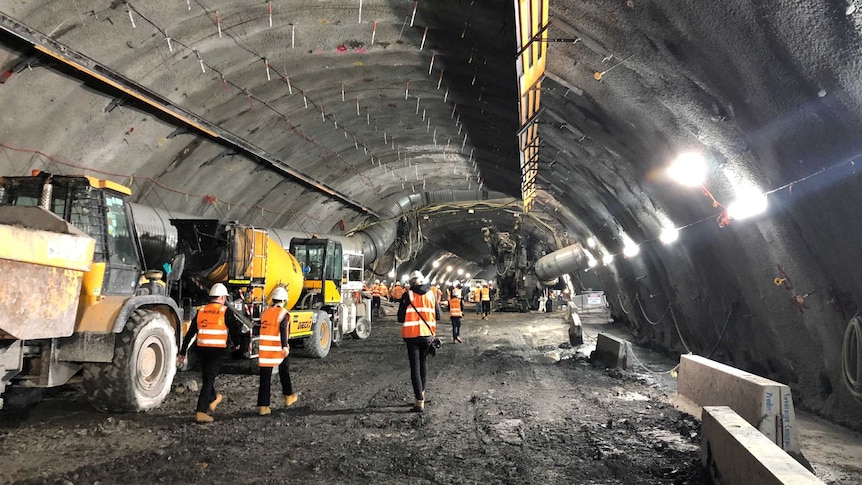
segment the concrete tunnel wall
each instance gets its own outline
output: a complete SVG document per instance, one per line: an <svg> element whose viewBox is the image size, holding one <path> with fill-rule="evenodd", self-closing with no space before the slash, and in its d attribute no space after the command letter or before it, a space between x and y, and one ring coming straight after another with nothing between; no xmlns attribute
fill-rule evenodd
<svg viewBox="0 0 862 485"><path fill-rule="evenodd" d="M862 407L842 381L841 346L846 326L862 299L861 257L856 242L862 238L860 180L852 160L861 152L862 96L858 61L862 47L859 14L847 13L847 5L824 1L623 2L562 0L551 4L554 36L583 36L584 42L551 44L542 104L550 114L539 128L543 153L538 205L567 231L572 243L596 238L602 251L618 255L612 264L591 269L601 281L615 312L645 342L683 353L689 350L791 385L799 407L862 430ZM251 159L175 123L50 63L28 67L31 53L5 38L0 50L14 74L0 86L2 173L22 175L34 168L69 173L83 169L132 185L135 202L174 211L235 219L259 226L329 234L360 226L367 214L348 210ZM416 190L367 157L317 112L265 82L259 61L239 46L263 53L266 45L290 43L283 31L274 43L260 21L219 41L210 16L185 10L184 2L151 1L145 13L166 12L156 18L177 39L195 39L206 59L231 65L224 72L270 102L284 102L293 123L288 125L233 88L228 94L215 73L202 74L191 51L170 55L161 34L143 24L133 30L121 3L95 2L90 13L57 1L6 2L0 10L22 19L271 150L334 187L380 211ZM342 103L338 83L346 78L348 90L372 86L381 125L399 126L398 145L411 146L411 159L427 177L430 190L465 190L465 169L451 162L424 132L414 97L403 103L405 79L413 76L412 90L425 98L439 100L437 78L394 71L395 64L425 75L431 52L418 50L426 26L442 52L470 53L473 44L462 42L464 8L485 8L482 16L471 10L473 25L504 54L498 60L477 44L487 61L514 70L501 25L511 20L508 1L478 6L428 2L416 28L406 30L400 46L394 40L413 3L381 2L376 9L394 12L377 37L391 43L368 56L339 57L320 31L302 38L302 49L287 61L296 85L305 85L326 110L341 109L338 120L351 120L353 103ZM514 155L517 104L501 95L513 91L514 76L502 76L486 111L470 81L476 68L473 64L454 75L451 94L462 107L474 109L466 127L494 126L468 162L471 140L458 163L478 162L488 188L516 196L520 172ZM729 202L740 182L753 182L770 193L767 214L719 228L714 218L720 211L697 189L685 190L661 180L660 171L681 149L700 149L712 162L708 187L719 202ZM291 17L307 27L346 17L335 44L366 37L368 25L356 24L354 12L308 10ZM430 116L457 141L450 103L428 104ZM664 246L656 239L666 223L683 228L676 244ZM642 246L637 257L622 258L621 230ZM407 163L397 148L377 155L395 166ZM627 59L597 83L593 74ZM236 14L227 2L216 2L226 19ZM452 73L458 55L438 58ZM383 145L382 135L371 127L367 138ZM384 71L393 81L383 87L376 73ZM445 17L457 24L446 30Z"/></svg>

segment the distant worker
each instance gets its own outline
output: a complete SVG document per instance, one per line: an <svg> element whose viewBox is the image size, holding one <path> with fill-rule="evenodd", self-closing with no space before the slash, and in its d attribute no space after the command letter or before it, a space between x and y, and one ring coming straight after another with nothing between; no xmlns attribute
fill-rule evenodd
<svg viewBox="0 0 862 485"><path fill-rule="evenodd" d="M460 285L457 285L453 291L450 299L449 300L449 310L452 327L453 343L462 343L460 336L461 329L462 307L461 292Z"/></svg>
<svg viewBox="0 0 862 485"><path fill-rule="evenodd" d="M298 396L293 389L289 371L289 338L290 316L284 306L288 296L287 290L283 287L278 287L273 290L272 297L272 305L261 314L260 336L258 360L260 375L257 403L259 415L263 416L271 414L270 402L271 398L271 379L274 367L278 367L279 374L285 406L290 407L297 401Z"/></svg>
<svg viewBox="0 0 862 485"><path fill-rule="evenodd" d="M386 280L383 280L380 285L379 292L380 290L381 297L381 301L384 299L388 301L389 301L389 291Z"/></svg>
<svg viewBox="0 0 862 485"><path fill-rule="evenodd" d="M411 380L415 399L414 412L424 412L424 406L427 372L426 365L428 348L436 333L436 321L441 318L441 310L438 302L421 272L414 271L410 273L409 284L409 289L403 296L400 302L397 317L402 326L401 334L406 344L411 373Z"/></svg>
<svg viewBox="0 0 862 485"><path fill-rule="evenodd" d="M192 321L180 348L177 360L180 367L184 364L191 340L197 335L196 346L196 354L201 366L202 378L202 383L196 409L195 421L199 423L206 423L211 422L215 419L209 414L215 411L217 406L223 399L223 395L215 391L215 380L219 372L221 365L228 355L230 331L235 331L243 326L225 304L228 296L228 292L224 284L216 283L211 287L209 294L211 301L199 310Z"/></svg>
<svg viewBox="0 0 862 485"><path fill-rule="evenodd" d="M479 291L482 311L482 319L487 320L490 314L491 304L490 294L490 290L487 283L482 285Z"/></svg>
<svg viewBox="0 0 862 485"><path fill-rule="evenodd" d="M482 312L480 297L479 292L480 288L478 285L470 290L468 297L468 301L474 305L476 315L480 316Z"/></svg>
<svg viewBox="0 0 862 485"><path fill-rule="evenodd" d="M443 297L443 293L439 286L435 284L436 285L432 285L432 288L437 301L437 302L442 301Z"/></svg>
<svg viewBox="0 0 862 485"><path fill-rule="evenodd" d="M390 300L392 301L399 302L401 299L405 291L406 291L399 281L395 285L392 289L390 293Z"/></svg>
<svg viewBox="0 0 862 485"><path fill-rule="evenodd" d="M373 317L379 317L381 305L380 280L375 280L371 288L372 299L372 303L371 308Z"/></svg>

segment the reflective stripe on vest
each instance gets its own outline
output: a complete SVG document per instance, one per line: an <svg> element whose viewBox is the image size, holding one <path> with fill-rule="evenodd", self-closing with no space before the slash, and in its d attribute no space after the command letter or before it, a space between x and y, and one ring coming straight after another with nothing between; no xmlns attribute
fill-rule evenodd
<svg viewBox="0 0 862 485"><path fill-rule="evenodd" d="M225 321L225 316L227 307L218 303L209 303L197 313L197 322L198 332L196 345L200 347L227 348L228 330Z"/></svg>
<svg viewBox="0 0 862 485"><path fill-rule="evenodd" d="M429 292L423 295L408 290L408 297L412 304L407 304L405 315L405 320L402 325L402 338L413 338L423 336L432 336L432 329L436 334L436 325L435 300L433 295ZM424 324L422 318L424 317Z"/></svg>
<svg viewBox="0 0 862 485"><path fill-rule="evenodd" d="M488 288L482 288L480 289L481 297L481 301L490 301L490 289Z"/></svg>
<svg viewBox="0 0 862 485"><path fill-rule="evenodd" d="M449 303L450 309L449 308L450 313L450 317L462 317L462 313L461 302L460 298L452 298Z"/></svg>
<svg viewBox="0 0 862 485"><path fill-rule="evenodd" d="M274 306L266 309L261 316L259 348L258 359L259 367L274 367L279 365L284 359L282 349L280 334L280 324L283 319L288 317L288 312L282 307Z"/></svg>
<svg viewBox="0 0 862 485"><path fill-rule="evenodd" d="M373 285L371 289L372 297L380 297L380 286L378 285Z"/></svg>

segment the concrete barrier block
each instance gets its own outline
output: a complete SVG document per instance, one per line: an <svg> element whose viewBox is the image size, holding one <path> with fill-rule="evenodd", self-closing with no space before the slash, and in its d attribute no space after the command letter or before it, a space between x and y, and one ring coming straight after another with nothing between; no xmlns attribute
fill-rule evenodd
<svg viewBox="0 0 862 485"><path fill-rule="evenodd" d="M610 368L619 368L628 369L628 341L610 336L599 332L597 339L597 343L595 351L591 355L590 360L594 363L600 363Z"/></svg>
<svg viewBox="0 0 862 485"><path fill-rule="evenodd" d="M702 432L701 461L708 470L714 481L723 485L744 484L773 485L783 484L787 485L818 484L824 483L730 408L726 406L704 406L702 417Z"/></svg>
<svg viewBox="0 0 862 485"><path fill-rule="evenodd" d="M678 407L698 417L700 407L709 406L728 406L772 441L786 451L801 455L800 445L795 430L795 414L789 386L696 355L682 355L680 363L677 392L681 398L674 401ZM686 404L695 405L695 410L690 409Z"/></svg>

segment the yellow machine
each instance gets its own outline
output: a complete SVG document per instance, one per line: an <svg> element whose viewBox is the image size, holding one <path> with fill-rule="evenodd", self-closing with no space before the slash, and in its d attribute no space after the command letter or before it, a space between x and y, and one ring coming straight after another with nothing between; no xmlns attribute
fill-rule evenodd
<svg viewBox="0 0 862 485"><path fill-rule="evenodd" d="M345 332L364 339L370 333L370 322L358 320L364 313L341 303L342 255L340 243L320 238L295 245L296 257L270 238L266 230L220 220L170 220L178 235L177 255L166 265L167 279L163 281L163 272L145 269L140 233L127 200L131 190L118 184L88 177L36 173L29 177L0 177L0 274L4 275L0 299L0 394L9 384L45 387L61 385L81 371L86 395L97 408L112 411L140 411L159 406L167 395L176 371L177 343L182 337L197 305L205 304L209 287L218 281L230 288L229 308L246 325L242 335L232 335L237 357L256 357L258 322L273 289L283 285L289 292L290 340L312 357L324 358Z"/></svg>
<svg viewBox="0 0 862 485"><path fill-rule="evenodd" d="M229 304L236 314L248 318L250 330L246 340L239 342L238 355L255 358L260 316L266 308L272 291L279 286L285 287L289 295L285 307L289 310L291 321L289 330L292 345L300 344L308 356L322 358L328 354L332 344L339 344L343 335L352 334L357 338L367 338L370 331L370 322L360 320L364 312L357 312L350 302L342 302L341 289L343 281L343 255L340 243L327 239L292 239L289 253L268 236L267 230L231 222L208 219L172 219L171 224L177 228L179 239L182 243L179 249L185 256L184 280L191 291L201 295L214 283L224 283L232 294Z"/></svg>
<svg viewBox="0 0 862 485"><path fill-rule="evenodd" d="M159 271L147 272L148 278L142 279L143 271L134 224L126 199L130 189L113 183L86 177L71 177L36 174L30 177L0 177L0 269L4 277L0 300L0 393L11 382L31 386L56 386L64 383L81 370L88 398L100 409L122 411L145 410L159 405L168 393L175 371L176 339L181 320L177 304L166 295Z"/></svg>

